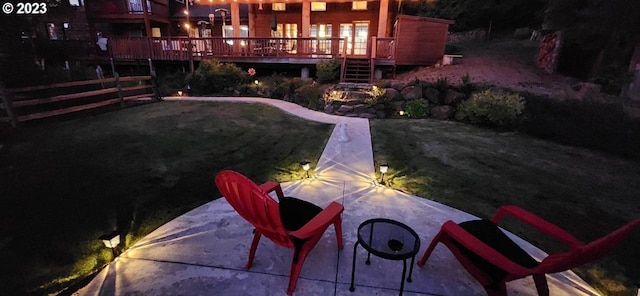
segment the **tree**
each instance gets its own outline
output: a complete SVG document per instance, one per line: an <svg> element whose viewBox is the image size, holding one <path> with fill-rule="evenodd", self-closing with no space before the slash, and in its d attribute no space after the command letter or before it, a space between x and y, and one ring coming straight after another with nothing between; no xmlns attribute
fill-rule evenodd
<svg viewBox="0 0 640 296"><path fill-rule="evenodd" d="M552 28L562 31L564 41L568 48L578 49L592 53L593 57L586 63L592 63L586 66L591 70L581 76L605 85L619 79L627 70L630 56L633 50L640 42L640 2L636 0L555 0L550 2L547 10L546 19ZM618 85L625 81L617 81Z"/></svg>
<svg viewBox="0 0 640 296"><path fill-rule="evenodd" d="M436 1L407 2L403 6L403 13L408 14L449 19L454 20L456 23L451 27L452 31L464 31L479 28L487 28L490 22L495 29L508 29L527 26L539 27L542 22L543 16L543 12L548 0L485 0L481 1L475 0L440 0Z"/></svg>

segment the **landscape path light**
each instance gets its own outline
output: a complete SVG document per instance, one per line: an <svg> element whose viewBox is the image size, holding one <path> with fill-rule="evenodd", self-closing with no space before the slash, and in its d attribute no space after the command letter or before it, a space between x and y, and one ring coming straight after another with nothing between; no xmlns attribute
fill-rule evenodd
<svg viewBox="0 0 640 296"><path fill-rule="evenodd" d="M309 177L310 162L308 161L304 161L300 163L300 164L305 172L306 172L306 177L309 178L310 176Z"/></svg>
<svg viewBox="0 0 640 296"><path fill-rule="evenodd" d="M118 231L114 231L108 234L105 234L99 237L103 242L106 247L111 249L115 259L116 255L116 251L115 249L120 242L120 234Z"/></svg>
<svg viewBox="0 0 640 296"><path fill-rule="evenodd" d="M381 179L380 183L382 184L386 183L384 181L384 176L386 172L387 172L389 167L387 163L381 163L380 165Z"/></svg>

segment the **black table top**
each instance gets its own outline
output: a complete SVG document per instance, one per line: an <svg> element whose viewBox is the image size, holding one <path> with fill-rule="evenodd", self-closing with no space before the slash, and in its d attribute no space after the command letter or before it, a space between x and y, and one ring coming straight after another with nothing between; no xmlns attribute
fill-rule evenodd
<svg viewBox="0 0 640 296"><path fill-rule="evenodd" d="M400 222L393 220L381 218L376 218L367 220L360 224L358 231L358 242L368 251L379 257L392 260L401 260L414 257L420 249L420 241L416 232L408 226Z"/></svg>

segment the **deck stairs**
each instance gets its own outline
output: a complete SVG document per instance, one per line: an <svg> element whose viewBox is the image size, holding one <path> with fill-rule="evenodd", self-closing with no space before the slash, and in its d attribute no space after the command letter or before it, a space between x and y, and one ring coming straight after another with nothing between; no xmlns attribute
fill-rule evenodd
<svg viewBox="0 0 640 296"><path fill-rule="evenodd" d="M372 78L371 67L371 59L365 58L346 58L344 62L344 66L342 70L341 82L350 83L370 83Z"/></svg>

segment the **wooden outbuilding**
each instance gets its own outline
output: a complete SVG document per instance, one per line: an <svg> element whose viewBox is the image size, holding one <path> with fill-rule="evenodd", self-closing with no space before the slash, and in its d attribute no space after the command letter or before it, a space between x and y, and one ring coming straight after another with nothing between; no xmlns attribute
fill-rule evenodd
<svg viewBox="0 0 640 296"><path fill-rule="evenodd" d="M442 59L446 44L448 32L448 28L454 21L405 15L398 15L396 21L394 34L396 43L395 56L395 65L431 65Z"/></svg>

